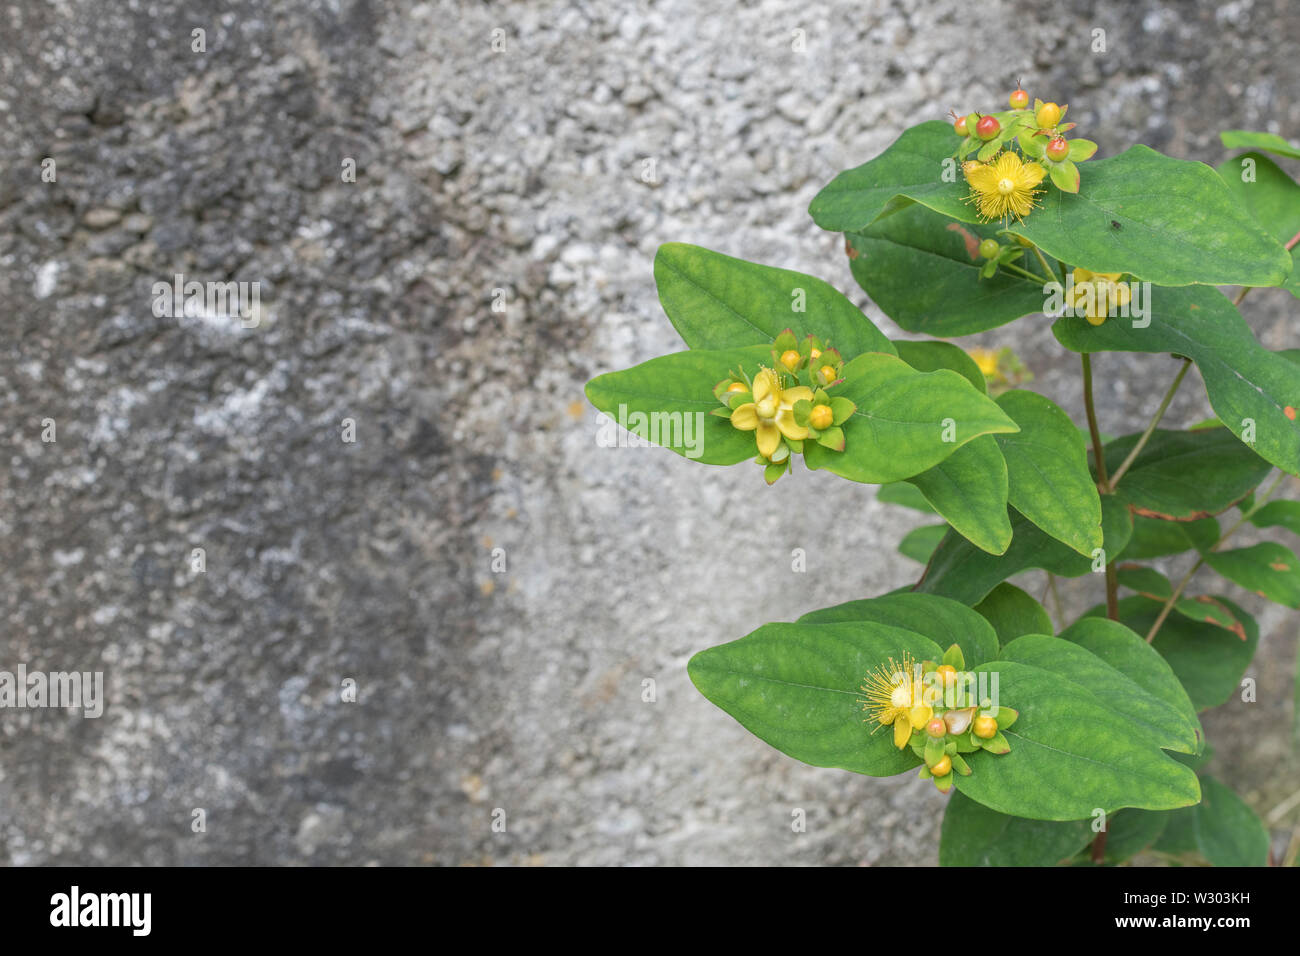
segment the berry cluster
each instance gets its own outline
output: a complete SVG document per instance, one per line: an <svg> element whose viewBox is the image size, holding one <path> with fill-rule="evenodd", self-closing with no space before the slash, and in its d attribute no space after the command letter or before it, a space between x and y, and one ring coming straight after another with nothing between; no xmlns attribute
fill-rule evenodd
<svg viewBox="0 0 1300 956"><path fill-rule="evenodd" d="M974 112L954 117L953 130L963 138L953 156L960 161L981 215L985 219L1016 217L1022 220L1033 207L1038 184L1046 175L1057 188L1069 193L1078 193L1080 183L1078 164L1092 157L1098 147L1094 142L1081 138L1067 139L1066 135L1077 124L1062 122L1069 107L1035 99L1031 110L1027 91L1018 87L1008 96L1009 109L989 114Z"/></svg>

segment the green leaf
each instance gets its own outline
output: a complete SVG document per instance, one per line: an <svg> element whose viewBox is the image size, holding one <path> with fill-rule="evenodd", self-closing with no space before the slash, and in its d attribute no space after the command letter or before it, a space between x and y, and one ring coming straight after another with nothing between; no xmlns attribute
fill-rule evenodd
<svg viewBox="0 0 1300 956"><path fill-rule="evenodd" d="M922 564L927 563L940 542L949 529L947 524L920 526L912 530L903 538L898 547L900 553Z"/></svg>
<svg viewBox="0 0 1300 956"><path fill-rule="evenodd" d="M1207 165L1169 158L1145 146L1137 144L1117 156L1088 163L1087 176L1078 194L1047 190L1041 208L1011 228L1059 260L1096 272L1126 272L1159 285L1222 284L1267 286L1281 284L1290 270L1290 257L1278 242L1262 230L1233 200L1222 180ZM1196 216L1187 216L1187 209L1196 209Z"/></svg>
<svg viewBox="0 0 1300 956"><path fill-rule="evenodd" d="M866 621L905 629L923 635L945 649L955 642L961 649L966 662L970 666L994 660L998 653L998 639L991 626L969 607L949 599L906 592L899 592L873 598L857 600L810 612L799 619L800 624L821 624Z"/></svg>
<svg viewBox="0 0 1300 956"><path fill-rule="evenodd" d="M1195 851L1213 865L1223 867L1268 865L1269 834L1256 814L1230 789L1211 776L1201 777L1202 801L1197 805L1171 813L1157 848L1176 853Z"/></svg>
<svg viewBox="0 0 1300 956"><path fill-rule="evenodd" d="M851 480L869 483L884 483L910 477L937 465L964 444L984 434L1016 431L1016 426L991 399L977 391L965 378L949 370L919 373L894 355L872 352L847 362L842 371L845 382L834 388L833 395L850 399L858 406L843 427L847 443L843 452L831 452L814 443L805 443L804 456L808 469L824 469Z"/></svg>
<svg viewBox="0 0 1300 956"><path fill-rule="evenodd" d="M796 759L815 766L834 767L873 776L890 776L917 766L921 762L909 748L895 749L890 730L865 722L860 688L866 675L892 658L900 664L905 653L916 659L937 659L942 651L932 640L913 632L860 619L849 624L766 624L742 639L697 653L688 664L688 674L701 693L765 742Z"/></svg>
<svg viewBox="0 0 1300 956"><path fill-rule="evenodd" d="M826 282L806 274L752 263L681 242L661 245L655 258L654 271L662 307L687 345L693 349L722 349L769 343L788 327L800 338L812 333L839 350L846 360L868 351L895 353L894 346L850 300Z"/></svg>
<svg viewBox="0 0 1300 956"><path fill-rule="evenodd" d="M1126 809L1112 816L1107 822L1107 838L1104 854L1106 863L1121 863L1150 846L1158 839L1171 815L1167 812L1132 809ZM1185 812L1180 810L1173 813Z"/></svg>
<svg viewBox="0 0 1300 956"><path fill-rule="evenodd" d="M1007 510L1009 484L1006 463L994 437L985 435L969 442L938 465L907 480L923 495L957 532L983 550L993 554L1004 554L1012 539L1012 529Z"/></svg>
<svg viewBox="0 0 1300 956"><path fill-rule="evenodd" d="M1048 170L1051 181L1058 189L1071 194L1078 194L1080 186L1080 173L1077 166L1068 159L1055 163L1048 164Z"/></svg>
<svg viewBox="0 0 1300 956"><path fill-rule="evenodd" d="M1227 428L1218 427L1186 431L1156 430L1118 485L1118 491L1138 515L1174 521L1186 521L1214 516L1229 509L1254 489L1272 469L1271 465L1245 447ZM1135 434L1122 437L1105 446L1106 461L1111 474L1128 455L1139 436Z"/></svg>
<svg viewBox="0 0 1300 956"><path fill-rule="evenodd" d="M1133 560L1144 560L1181 553L1190 550L1205 551L1218 541L1220 534L1218 522L1213 518L1183 522L1172 522L1159 519L1135 516L1133 524L1133 534L1120 557Z"/></svg>
<svg viewBox="0 0 1300 956"><path fill-rule="evenodd" d="M1145 734L1126 717L1115 712L1085 688L1054 673L1014 661L1002 660L976 667L976 673L997 673L999 701L1021 712L1013 728L1003 732L1011 747L1008 754L973 753L968 759L974 773L957 779L956 785L963 794L1000 813L1046 820L1089 819L1098 807L1109 813L1122 808L1169 809L1195 804L1201 795L1195 774L1150 743Z"/></svg>
<svg viewBox="0 0 1300 956"><path fill-rule="evenodd" d="M893 340L899 357L914 369L925 372L941 369L949 369L963 376L981 393L987 393L987 382L979 367L966 351L957 346L947 342L928 340L900 340Z"/></svg>
<svg viewBox="0 0 1300 956"><path fill-rule="evenodd" d="M1300 536L1300 502L1285 500L1277 500L1265 504L1249 518L1250 522L1257 527L1263 528L1276 527L1282 527L1295 534Z"/></svg>
<svg viewBox="0 0 1300 956"><path fill-rule="evenodd" d="M1172 670L1143 639L1119 623L1095 618L1078 622L1060 638L1037 634L1023 635L1002 648L1001 658L1047 670L1087 689L1113 713L1129 718L1144 740L1159 748L1190 754L1201 750L1204 738L1193 708ZM1131 670L1141 668L1141 678Z"/></svg>
<svg viewBox="0 0 1300 956"><path fill-rule="evenodd" d="M1300 186L1272 161L1258 153L1248 153L1225 161L1216 170L1242 208L1248 212L1264 230L1276 240L1284 244L1300 231ZM1295 267L1295 251L1291 250L1292 268L1283 286L1294 295L1300 296L1300 276Z"/></svg>
<svg viewBox="0 0 1300 956"><path fill-rule="evenodd" d="M1002 581L1028 568L1040 568L1065 577L1077 577L1093 571L1092 561L1042 532L1024 517L1013 512L1011 516L1013 534L1012 543L1004 555L996 556L985 553L959 536L950 533L936 551L916 591L947 596L969 605L976 604ZM1124 549L1132 528L1132 519L1127 507L1109 494L1102 499L1105 560L1111 560Z"/></svg>
<svg viewBox="0 0 1300 956"><path fill-rule="evenodd" d="M1010 228L1059 260L1097 272L1125 272L1160 285L1278 285L1290 271L1290 255L1234 203L1223 181L1206 165L1169 158L1139 144L1114 157L1089 162L1087 179L1078 195L1047 188L1039 208ZM947 124L934 120L909 129L880 156L852 170L841 173L814 198L808 211L823 230L859 232L880 218L916 202L956 220L976 222L975 211L963 201L970 192L959 172L946 183L944 159L957 147L958 139ZM1185 215L1188 208L1198 211L1195 217Z"/></svg>
<svg viewBox="0 0 1300 956"><path fill-rule="evenodd" d="M1046 299L1042 284L1003 268L987 280L979 278L986 261L979 257L978 247L983 238L1005 239L997 234L1001 223L979 226L959 223L925 207L916 205L846 236L850 250L850 268L854 278L878 307L906 331L939 336L961 336L992 329L1022 316L1043 312ZM915 281L918 274L926 277L924 282Z"/></svg>
<svg viewBox="0 0 1300 956"><path fill-rule="evenodd" d="M1190 357L1200 369L1213 410L1230 430L1244 440L1254 431L1254 452L1291 474L1300 474L1300 423L1291 419L1300 405L1300 377L1288 359L1261 346L1235 307L1218 290L1196 287L1184 289L1161 288L1151 296L1148 327L1134 329L1132 320L1112 319L1094 328L1082 317L1064 317L1056 321L1052 330L1062 345L1075 352L1120 351L1157 353L1168 352Z"/></svg>
<svg viewBox="0 0 1300 956"><path fill-rule="evenodd" d="M1300 561L1290 549L1273 542L1264 542L1249 547L1208 553L1205 557L1208 565L1225 578L1268 599L1294 609L1300 609Z"/></svg>
<svg viewBox="0 0 1300 956"><path fill-rule="evenodd" d="M1254 655L1259 639L1259 629L1253 618L1229 599L1216 594L1215 599L1228 608L1244 627L1246 641L1218 626L1171 614L1163 623L1152 645L1170 665L1198 712L1221 705L1239 689L1239 682ZM1119 605L1120 621L1145 639L1161 610L1161 603L1139 596L1120 599ZM1087 611L1087 617L1105 617L1105 608L1100 606Z"/></svg>
<svg viewBox="0 0 1300 956"><path fill-rule="evenodd" d="M964 202L969 190L956 163L946 162L960 141L950 125L941 121L929 121L907 129L882 154L860 166L840 173L813 198L808 211L818 226L825 230L844 232L862 229L881 216L896 212L913 201L924 202L927 206L953 218L974 222L974 216ZM944 182L945 172L952 181Z"/></svg>
<svg viewBox="0 0 1300 956"><path fill-rule="evenodd" d="M1207 594L1194 597L1182 597L1174 603L1174 611L1195 621L1204 621L1225 628L1245 640L1244 628L1226 607ZM1173 595L1173 585L1164 575L1152 568L1125 564L1117 568L1117 578L1120 585L1135 591L1141 595L1163 603Z"/></svg>
<svg viewBox="0 0 1300 956"><path fill-rule="evenodd" d="M1066 860L1089 843L1094 836L1087 820L1061 822L1033 820L1006 815L985 807L962 794L959 790L950 797L945 812L940 836L939 859L941 866L1031 866L1036 867L1056 865Z"/></svg>
<svg viewBox="0 0 1300 956"><path fill-rule="evenodd" d="M743 366L752 375L764 361L770 361L770 348L756 347L718 351L692 350L658 357L631 368L602 375L588 382L584 391L592 404L620 426L637 435L682 455L707 464L732 465L752 458L758 453L754 433L736 430L728 420L709 413L720 406L711 389L732 370ZM614 430L613 423L602 426Z"/></svg>
<svg viewBox="0 0 1300 956"><path fill-rule="evenodd" d="M994 589L973 609L992 624L998 636L1000 643L1004 645L1024 634L1051 634L1055 632L1050 617L1042 605L1023 590L1004 581Z"/></svg>
<svg viewBox="0 0 1300 956"><path fill-rule="evenodd" d="M1095 142L1085 139L1080 138L1069 141L1069 149L1068 158L1075 163L1089 160L1096 152L1098 147Z"/></svg>
<svg viewBox="0 0 1300 956"><path fill-rule="evenodd" d="M1293 159L1300 159L1300 148L1278 135L1271 133L1240 130L1220 132L1220 138L1224 146L1231 149L1243 148L1264 150Z"/></svg>
<svg viewBox="0 0 1300 956"><path fill-rule="evenodd" d="M910 508L928 514L938 514L915 486L905 481L900 481L882 485L877 494L878 501Z"/></svg>
<svg viewBox="0 0 1300 956"><path fill-rule="evenodd" d="M1068 415L1049 399L1030 391L1010 390L997 397L997 403L1020 428L1018 434L998 436L996 440L1006 460L1009 478L1009 501L1014 508L1045 532L1087 556L1102 545L1101 504L1097 488L1088 468L1086 445Z"/></svg>

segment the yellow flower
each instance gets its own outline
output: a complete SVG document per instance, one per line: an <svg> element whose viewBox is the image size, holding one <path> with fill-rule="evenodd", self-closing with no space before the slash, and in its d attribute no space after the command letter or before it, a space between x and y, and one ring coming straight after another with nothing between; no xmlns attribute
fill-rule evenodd
<svg viewBox="0 0 1300 956"><path fill-rule="evenodd" d="M998 351L977 347L969 350L969 354L985 378L997 377L1000 354Z"/></svg>
<svg viewBox="0 0 1300 956"><path fill-rule="evenodd" d="M1110 314L1128 305L1131 293L1128 284L1119 282L1122 273L1094 273L1087 269L1077 268L1073 270L1073 285L1070 304L1076 314L1082 313L1091 325L1100 326Z"/></svg>
<svg viewBox="0 0 1300 956"><path fill-rule="evenodd" d="M1021 220L1035 207L1038 187L1046 174L1045 168L1035 162L1023 163L1016 153L1006 150L991 165L972 161L964 164L963 170L966 180L972 188L972 198L976 203L979 215L986 220L1002 219L1012 215Z"/></svg>
<svg viewBox="0 0 1300 956"><path fill-rule="evenodd" d="M907 746L914 730L923 728L933 715L933 709L926 701L927 695L920 670L909 654L905 654L901 668L892 658L867 676L861 690L866 699L861 701L864 710L871 711L869 719L875 720L880 727L892 725L894 744L899 750Z"/></svg>
<svg viewBox="0 0 1300 956"><path fill-rule="evenodd" d="M743 404L734 409L729 421L738 429L757 432L758 451L765 457L770 458L780 445L782 436L795 441L809 437L807 428L796 423L793 412L793 405L800 400L812 401L815 395L810 388L803 386L784 388L782 377L772 369L764 368L755 376L753 383L753 402Z"/></svg>

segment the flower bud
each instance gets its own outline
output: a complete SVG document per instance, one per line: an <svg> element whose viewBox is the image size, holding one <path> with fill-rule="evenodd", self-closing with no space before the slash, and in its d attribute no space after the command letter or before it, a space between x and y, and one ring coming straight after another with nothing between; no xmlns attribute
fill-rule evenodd
<svg viewBox="0 0 1300 956"><path fill-rule="evenodd" d="M1062 113L1061 108L1054 102L1043 103L1037 112L1036 117L1036 122L1040 128L1053 128L1059 123Z"/></svg>
<svg viewBox="0 0 1300 956"><path fill-rule="evenodd" d="M952 760L945 754L941 759L929 767L932 773L935 778L947 776L952 771Z"/></svg>
<svg viewBox="0 0 1300 956"><path fill-rule="evenodd" d="M980 716L975 718L973 725L973 731L976 736L982 739L991 739L998 733L998 726L995 718L988 716Z"/></svg>
<svg viewBox="0 0 1300 956"><path fill-rule="evenodd" d="M990 260L996 258L1000 250L1000 244L994 239L988 238L981 241L978 248L979 255L984 258Z"/></svg>
<svg viewBox="0 0 1300 956"><path fill-rule="evenodd" d="M1050 159L1058 162L1067 158L1069 154L1069 145L1067 140L1063 137L1057 136L1050 141L1045 148L1045 155Z"/></svg>
<svg viewBox="0 0 1300 956"><path fill-rule="evenodd" d="M833 422L833 411L829 405L819 404L814 406L809 415L809 422L814 429L823 430L829 428Z"/></svg>

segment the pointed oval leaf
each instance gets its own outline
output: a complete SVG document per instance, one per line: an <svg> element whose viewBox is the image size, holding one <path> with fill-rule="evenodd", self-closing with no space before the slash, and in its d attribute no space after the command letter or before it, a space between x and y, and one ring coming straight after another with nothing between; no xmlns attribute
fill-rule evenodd
<svg viewBox="0 0 1300 956"><path fill-rule="evenodd" d="M1065 412L1047 398L1030 391L1010 390L997 397L997 403L1021 428L1017 434L996 436L996 440L1006 460L1009 478L1009 501L1014 508L1047 534L1089 557L1102 543L1102 508L1099 493L1088 467L1086 446L1078 430Z"/></svg>
<svg viewBox="0 0 1300 956"><path fill-rule="evenodd" d="M992 329L1025 315L1042 312L1047 299L1042 283L1004 268L987 279L979 275L988 262L977 253L980 241L990 238L1006 241L996 233L1001 223L982 225L960 223L919 204L847 235L851 273L876 306L906 331L938 336L962 336ZM925 275L925 282L915 282L916 275Z"/></svg>
<svg viewBox="0 0 1300 956"><path fill-rule="evenodd" d="M991 626L970 608L955 601L931 595L901 592L868 599L856 600L810 612L799 618L799 623L837 623L857 621L869 621L901 628L924 635L945 649L955 642L960 648L968 667L993 660L998 656L998 639Z"/></svg>
<svg viewBox="0 0 1300 956"><path fill-rule="evenodd" d="M1028 568L1040 568L1065 577L1076 577L1093 572L1094 559L1100 569L1122 551L1132 531L1132 517L1127 507L1112 494L1102 498L1103 515L1104 553L1091 560L1042 532L1027 519L1013 511L1011 517L1013 532L1012 542L1004 555L996 556L985 553L960 536L950 533L938 547L915 591L943 595L969 605L977 604L1002 581Z"/></svg>
<svg viewBox="0 0 1300 956"><path fill-rule="evenodd" d="M984 807L959 791L951 795L946 808L940 835L939 858L941 866L1038 867L1058 865L1089 844L1094 836L1089 821L1081 820L1063 822L1034 820L1006 815Z"/></svg>
<svg viewBox="0 0 1300 956"><path fill-rule="evenodd" d="M1180 522L1210 517L1226 511L1256 487L1272 470L1271 465L1242 444L1227 428L1213 427L1186 431L1156 429L1117 487L1120 495L1129 502L1136 515ZM1105 446L1106 461L1111 474L1127 456L1140 435L1134 434L1119 438Z"/></svg>
<svg viewBox="0 0 1300 956"><path fill-rule="evenodd" d="M584 390L590 402L610 419L601 428L621 428L686 457L708 464L729 465L751 459L758 453L754 433L736 430L727 419L710 414L721 406L713 394L713 387L731 371L743 367L752 375L765 361L770 363L770 347L756 346L750 348L718 351L694 350L661 356L631 368L602 375L588 382Z"/></svg>
<svg viewBox="0 0 1300 956"><path fill-rule="evenodd" d="M761 739L791 757L814 766L838 768L873 776L890 776L918 766L921 761L910 748L896 749L889 729L865 722L860 688L866 675L892 658L900 664L905 653L917 660L938 658L942 652L934 642L914 632L869 621L844 624L766 624L742 639L697 653L688 664L689 677L702 694Z"/></svg>
<svg viewBox="0 0 1300 956"><path fill-rule="evenodd" d="M752 263L686 243L670 243L660 246L655 259L654 269L661 305L684 341L691 349L723 349L769 343L785 329L792 329L799 339L812 334L834 346L847 359L867 351L894 353L894 346L850 300L823 280L798 272Z"/></svg>
<svg viewBox="0 0 1300 956"><path fill-rule="evenodd" d="M1084 687L1049 671L1014 661L998 661L975 668L977 673L997 674L999 701L1021 712L1013 727L1003 732L1010 745L1009 754L974 753L968 760L974 773L956 780L957 789L983 805L1006 814L1044 820L1090 819L1098 807L1108 813L1127 807L1163 810L1192 805L1201 798L1195 773L1154 745L1127 717L1115 712Z"/></svg>
<svg viewBox="0 0 1300 956"><path fill-rule="evenodd" d="M843 366L844 383L832 389L835 396L851 399L857 408L843 426L847 446L842 452L832 452L812 442L804 445L805 463L810 470L825 469L851 480L869 483L884 483L911 477L945 460L964 444L984 434L1015 431L1017 426L989 399L956 373L945 369L919 373L896 356L882 353L865 353Z"/></svg>
<svg viewBox="0 0 1300 956"><path fill-rule="evenodd" d="M1006 462L993 436L986 435L969 442L938 465L906 480L919 491L959 534L984 551L994 554L1004 554L1012 540L1012 529L1007 509L1009 485Z"/></svg>
<svg viewBox="0 0 1300 956"><path fill-rule="evenodd" d="M1291 474L1300 476L1300 376L1287 358L1262 347L1236 308L1217 289L1191 287L1183 289L1162 288L1152 291L1148 314L1140 319L1113 318L1094 328L1082 317L1063 317L1055 322L1052 330L1062 345L1075 352L1119 351L1175 354L1190 357L1200 370L1212 407L1220 419L1239 438L1253 440L1252 449L1263 458Z"/></svg>
<svg viewBox="0 0 1300 956"><path fill-rule="evenodd" d="M1087 688L1113 711L1128 716L1150 741L1164 749L1191 754L1201 751L1205 739L1193 706L1169 665L1140 636L1118 622L1095 618L1084 618L1055 638L1028 634L1003 647L1001 658L1018 661L1052 671Z"/></svg>

